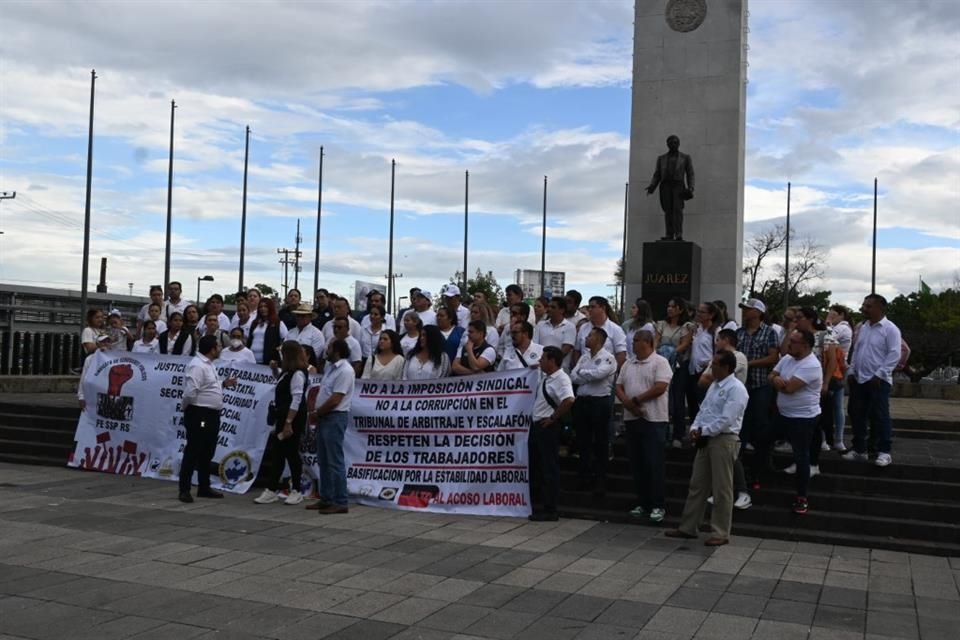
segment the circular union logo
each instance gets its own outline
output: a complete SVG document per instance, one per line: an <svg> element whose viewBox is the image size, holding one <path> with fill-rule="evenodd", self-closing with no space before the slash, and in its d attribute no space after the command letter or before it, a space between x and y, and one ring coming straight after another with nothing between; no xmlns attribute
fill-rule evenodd
<svg viewBox="0 0 960 640"><path fill-rule="evenodd" d="M689 32L698 28L703 22L706 16L707 11L706 0L670 0L667 4L665 17L668 25L672 30L679 32Z"/></svg>
<svg viewBox="0 0 960 640"><path fill-rule="evenodd" d="M253 465L250 456L244 451L238 450L228 453L222 460L219 467L219 476L224 485L234 486L240 482L248 481L254 479L251 470Z"/></svg>

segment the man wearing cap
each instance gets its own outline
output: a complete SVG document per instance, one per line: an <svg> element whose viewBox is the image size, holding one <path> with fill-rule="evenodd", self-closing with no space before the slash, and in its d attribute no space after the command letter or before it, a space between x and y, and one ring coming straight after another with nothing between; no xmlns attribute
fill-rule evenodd
<svg viewBox="0 0 960 640"><path fill-rule="evenodd" d="M446 307L457 320L458 325L466 330L470 321L470 313L469 309L461 304L461 292L458 286L454 284L450 284L445 288L443 293L445 300Z"/></svg>
<svg viewBox="0 0 960 640"><path fill-rule="evenodd" d="M296 323L296 327L288 332L287 336L287 340L294 340L298 342L302 345L311 347L318 361L324 357L326 341L322 333L317 327L312 324L313 314L313 310L310 305L301 303L291 311Z"/></svg>
<svg viewBox="0 0 960 640"><path fill-rule="evenodd" d="M757 298L751 298L739 305L742 311L743 326L736 330L738 350L746 356L748 367L746 387L749 395L749 399L743 421L743 430L741 434L741 449L749 442L755 447L754 462L752 472L754 488L759 488L759 476L769 463L769 450L774 438L769 417L770 408L773 397L773 389L767 379L780 358L776 332L764 320L766 309L764 302Z"/></svg>
<svg viewBox="0 0 960 640"><path fill-rule="evenodd" d="M424 326L429 325L436 325L436 314L432 309L432 295L430 291L426 290L417 290L413 297L413 308L405 312L404 316L411 311L416 311Z"/></svg>

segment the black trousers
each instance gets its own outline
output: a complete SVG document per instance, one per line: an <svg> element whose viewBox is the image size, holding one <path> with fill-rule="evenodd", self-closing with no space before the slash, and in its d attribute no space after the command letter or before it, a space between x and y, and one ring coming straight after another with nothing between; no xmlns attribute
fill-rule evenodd
<svg viewBox="0 0 960 640"><path fill-rule="evenodd" d="M612 407L610 396L581 396L576 398L573 409L577 448L580 458L580 477L586 479L596 478L601 480L606 477L609 443L609 425Z"/></svg>
<svg viewBox="0 0 960 640"><path fill-rule="evenodd" d="M665 446L668 423L650 422L644 419L637 419L624 422L628 447L628 457L630 461L638 503L642 507L649 513L652 509L665 507Z"/></svg>
<svg viewBox="0 0 960 640"><path fill-rule="evenodd" d="M184 411L184 419L186 430L186 444L181 465L179 479L179 492L184 493L189 493L192 485L192 476L195 470L198 472L198 492L203 493L210 490L210 466L216 450L220 425L220 410L190 405Z"/></svg>
<svg viewBox="0 0 960 640"><path fill-rule="evenodd" d="M290 480L290 490L301 491L302 459L300 453L301 432L296 428L291 436L282 440L276 439L277 431L269 441L270 451L270 477L266 487L272 491L277 491L284 468L284 462L289 466L291 475Z"/></svg>
<svg viewBox="0 0 960 640"><path fill-rule="evenodd" d="M556 512L559 499L560 485L559 442L560 424L555 424L549 427L543 427L541 421L536 421L530 428L528 439L528 448L530 472L531 500L532 504L535 494L539 493L545 512Z"/></svg>

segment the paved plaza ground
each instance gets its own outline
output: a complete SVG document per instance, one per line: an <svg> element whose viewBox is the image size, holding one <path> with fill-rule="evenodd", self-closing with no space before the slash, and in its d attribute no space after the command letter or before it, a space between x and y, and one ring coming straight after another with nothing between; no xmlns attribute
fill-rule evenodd
<svg viewBox="0 0 960 640"><path fill-rule="evenodd" d="M0 464L0 639L214 638L343 639L580 639L769 638L774 640L887 638L956 639L960 630L960 560L869 549L733 537L729 546L707 550L700 542L671 541L656 528L572 520L557 523L402 512L355 507L345 516L321 516L298 507L253 505L251 495L183 505L176 500L176 484L63 469Z"/></svg>

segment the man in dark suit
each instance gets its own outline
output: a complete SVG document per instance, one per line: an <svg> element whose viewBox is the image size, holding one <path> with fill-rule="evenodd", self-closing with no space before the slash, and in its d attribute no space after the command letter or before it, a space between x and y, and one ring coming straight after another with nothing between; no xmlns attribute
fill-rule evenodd
<svg viewBox="0 0 960 640"><path fill-rule="evenodd" d="M667 140L668 152L658 157L655 171L650 184L646 189L648 194L652 194L659 184L661 207L665 215L666 234L661 240L682 240L683 210L685 200L693 198L694 184L694 171L690 155L679 152L679 138L675 135L670 135Z"/></svg>

